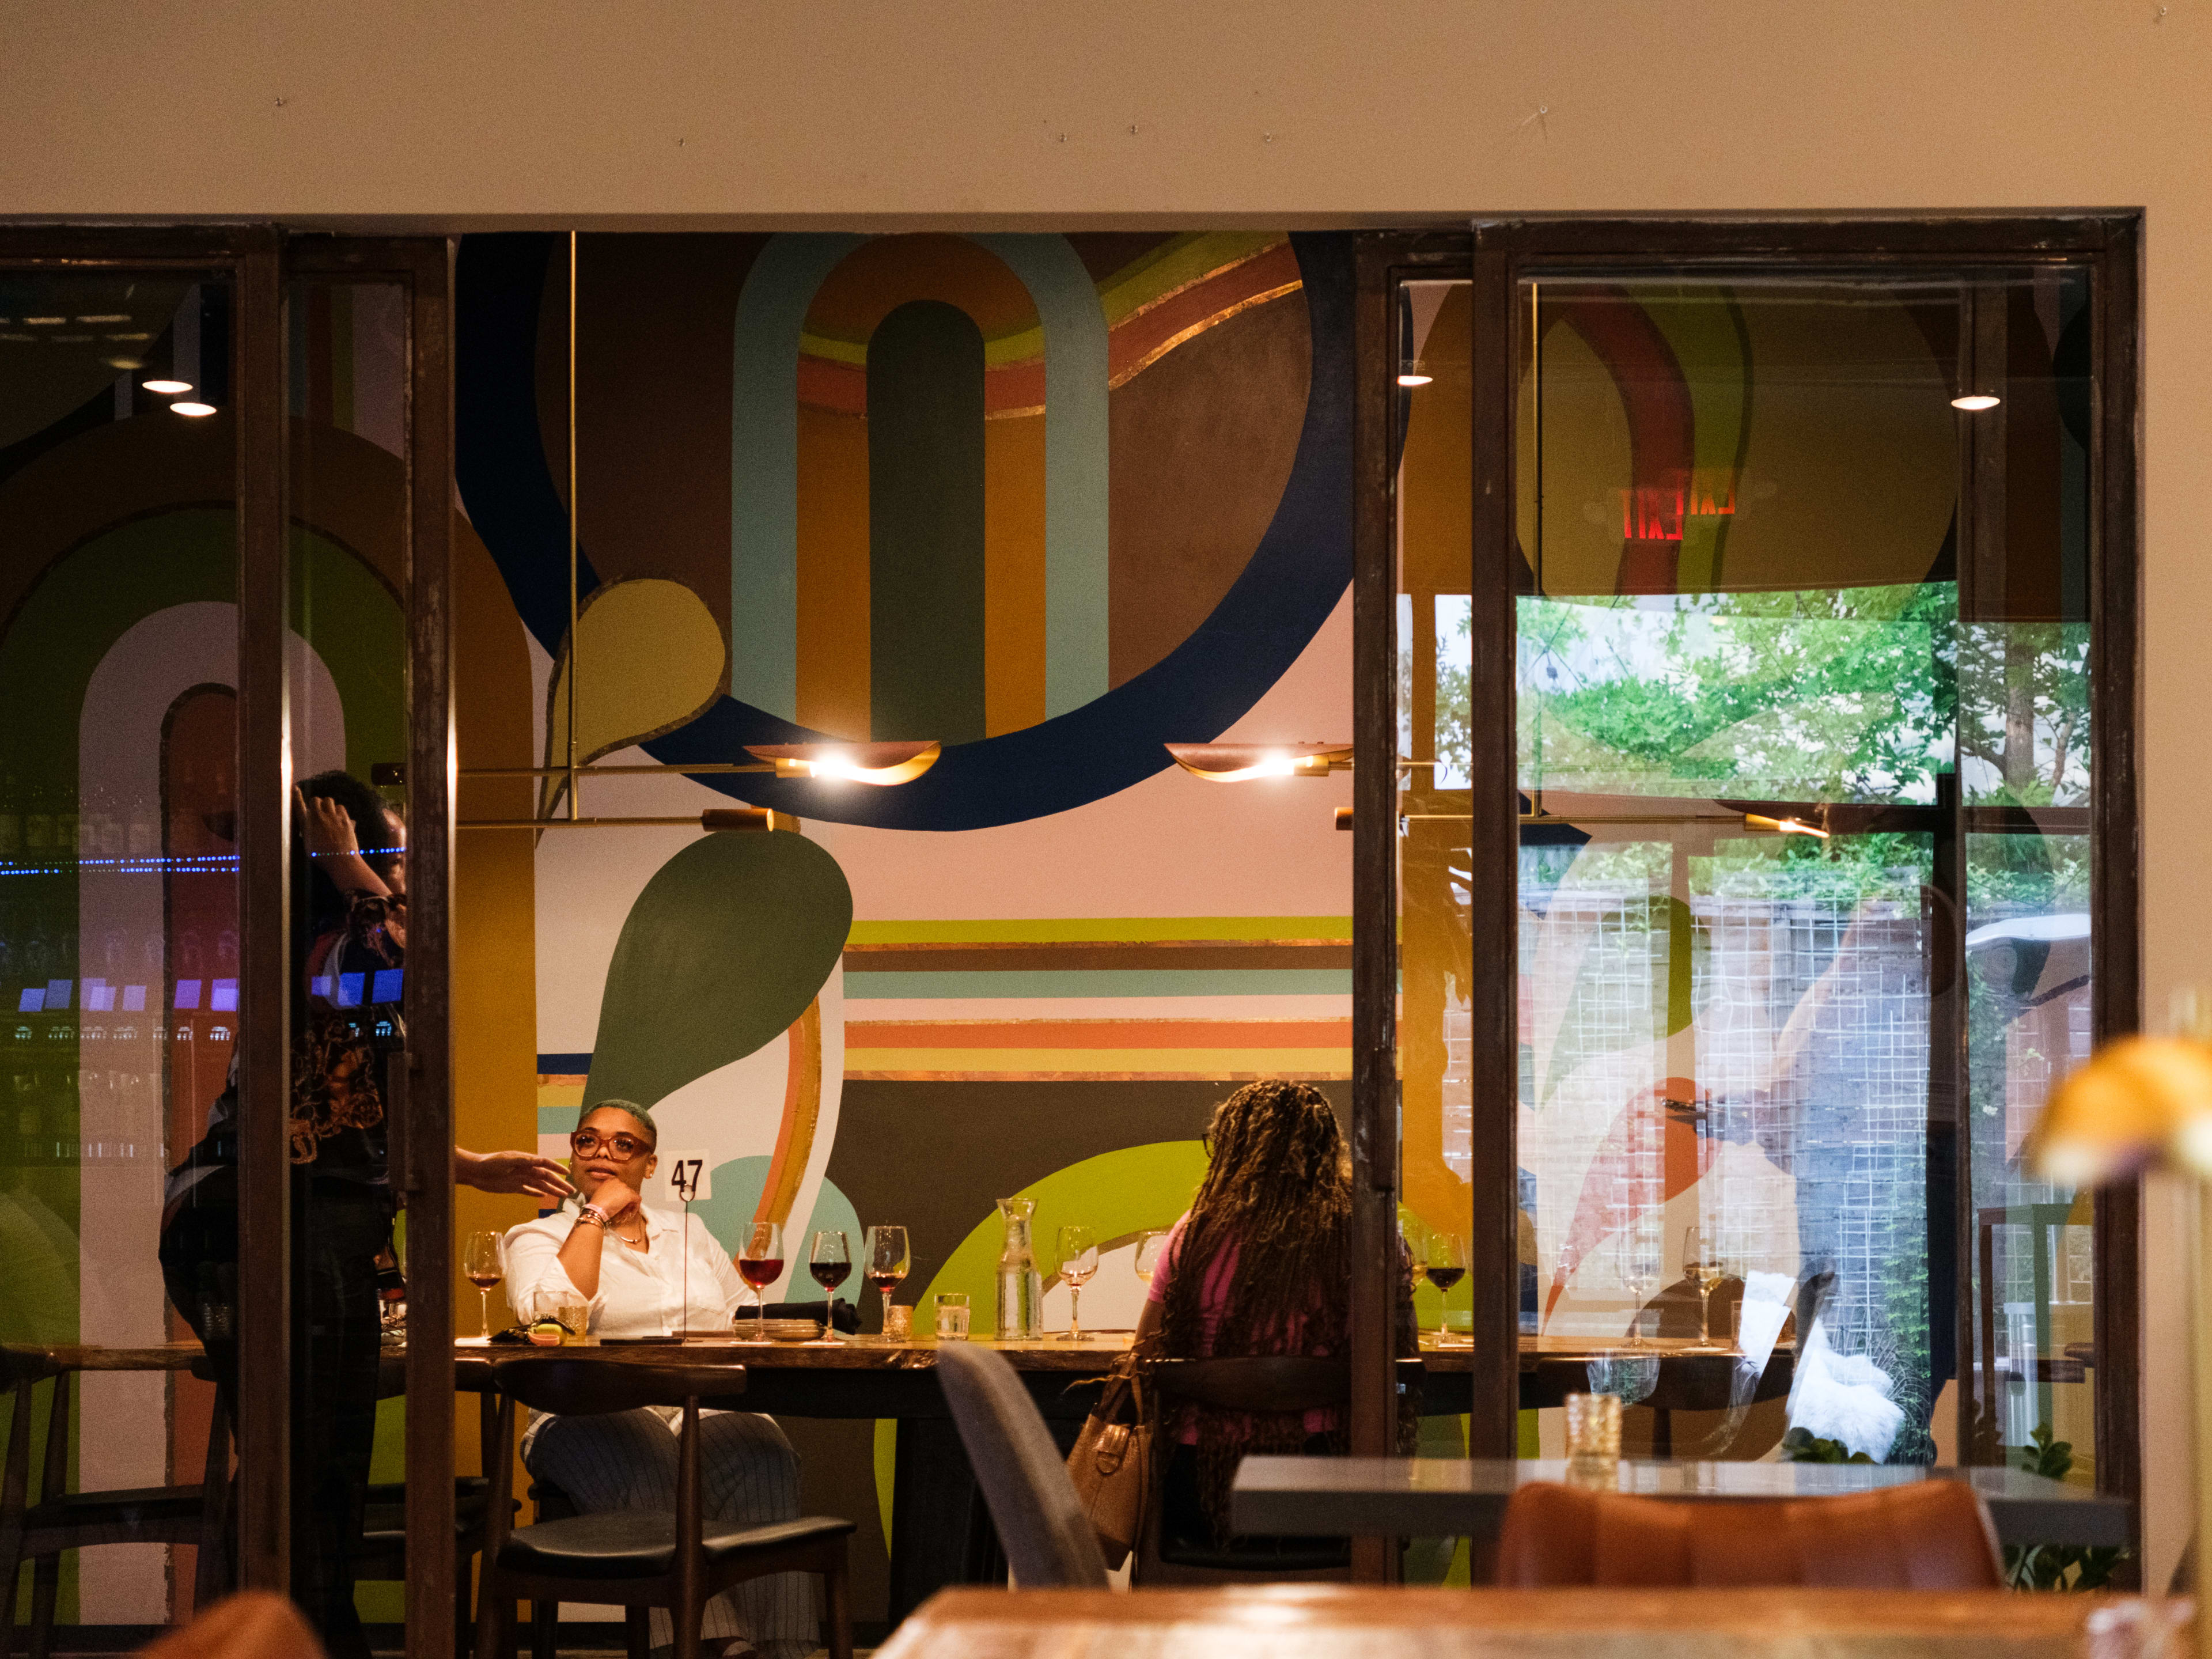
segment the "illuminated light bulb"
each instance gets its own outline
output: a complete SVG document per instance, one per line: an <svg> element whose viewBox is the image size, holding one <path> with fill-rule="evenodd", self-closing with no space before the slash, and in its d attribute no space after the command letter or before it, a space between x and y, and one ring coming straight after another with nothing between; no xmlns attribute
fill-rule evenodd
<svg viewBox="0 0 2212 1659"><path fill-rule="evenodd" d="M1983 411L1997 407L2002 399L1994 395L1978 393L1962 396L1950 400L1953 408L1969 412Z"/></svg>
<svg viewBox="0 0 2212 1659"><path fill-rule="evenodd" d="M1421 386L1432 383L1433 376L1416 371L1410 371L1398 374L1396 380L1398 386L1409 388Z"/></svg>
<svg viewBox="0 0 2212 1659"><path fill-rule="evenodd" d="M216 412L216 407L209 404L188 401L179 401L169 405L172 411L190 417L203 417L213 415Z"/></svg>
<svg viewBox="0 0 2212 1659"><path fill-rule="evenodd" d="M144 390L158 395L173 395L191 392L194 388L192 383L173 379L153 379L141 383Z"/></svg>

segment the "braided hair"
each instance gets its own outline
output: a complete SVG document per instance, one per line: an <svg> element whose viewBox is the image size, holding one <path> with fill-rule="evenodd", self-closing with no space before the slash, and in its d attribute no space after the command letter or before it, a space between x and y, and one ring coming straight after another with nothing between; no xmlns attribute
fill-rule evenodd
<svg viewBox="0 0 2212 1659"><path fill-rule="evenodd" d="M1162 1347L1169 1357L1204 1356L1205 1285L1218 1253L1233 1249L1236 1259L1210 1351L1217 1356L1346 1352L1352 1182L1349 1156L1341 1129L1328 1099L1309 1083L1265 1079L1243 1086L1217 1108L1206 1137L1210 1164L1183 1226L1162 1311ZM1299 1452L1308 1441L1303 1413L1245 1413L1198 1407L1200 1495L1218 1541L1226 1536L1227 1494L1237 1463L1248 1453ZM1328 1449L1342 1451L1340 1426Z"/></svg>

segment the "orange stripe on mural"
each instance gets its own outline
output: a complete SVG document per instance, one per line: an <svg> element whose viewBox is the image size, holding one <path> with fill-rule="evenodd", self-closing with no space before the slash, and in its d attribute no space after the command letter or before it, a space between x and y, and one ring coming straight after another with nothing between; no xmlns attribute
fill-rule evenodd
<svg viewBox="0 0 2212 1659"><path fill-rule="evenodd" d="M1126 319L1109 334L1109 384L1118 386L1174 346L1237 313L1258 300L1279 296L1297 289L1303 282L1294 250L1286 242L1189 288Z"/></svg>
<svg viewBox="0 0 2212 1659"><path fill-rule="evenodd" d="M872 734L869 478L866 423L863 419L802 406L798 412L797 679L796 717L800 724L839 737L863 741Z"/></svg>
<svg viewBox="0 0 2212 1659"><path fill-rule="evenodd" d="M1110 1020L1091 1021L848 1022L845 1030L847 1050L930 1048L1334 1048L1350 1046L1352 1031L1350 1020L1262 1020L1243 1021Z"/></svg>

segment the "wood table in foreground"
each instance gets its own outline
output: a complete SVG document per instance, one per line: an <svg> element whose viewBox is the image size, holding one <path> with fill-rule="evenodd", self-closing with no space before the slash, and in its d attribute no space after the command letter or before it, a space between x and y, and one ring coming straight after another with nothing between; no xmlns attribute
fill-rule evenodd
<svg viewBox="0 0 2212 1659"><path fill-rule="evenodd" d="M1240 1464L1231 1491L1232 1521L1244 1533L1330 1536L1356 1534L1494 1537L1508 1498L1519 1484L1565 1480L1565 1460L1252 1457ZM2001 1543L2122 1546L2130 1543L2134 1509L2126 1500L2015 1469L2002 1468L1937 1468L1911 1465L1835 1465L1792 1462L1621 1461L1618 1469L1618 1491L1682 1501L1721 1502L1832 1496L1932 1479L1964 1480L1988 1504Z"/></svg>
<svg viewBox="0 0 2212 1659"><path fill-rule="evenodd" d="M1532 1655L1555 1659L2073 1659L2082 1619L2103 1597L1991 1592L1887 1594L1808 1589L1659 1591L1385 1589L1345 1585L1289 1585L1195 1590L1114 1591L949 1589L933 1597L878 1651L878 1659L1495 1659Z"/></svg>

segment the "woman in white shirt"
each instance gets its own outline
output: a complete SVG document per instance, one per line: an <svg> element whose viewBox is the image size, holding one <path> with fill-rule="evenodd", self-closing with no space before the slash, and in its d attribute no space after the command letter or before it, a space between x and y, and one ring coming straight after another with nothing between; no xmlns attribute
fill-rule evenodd
<svg viewBox="0 0 2212 1659"><path fill-rule="evenodd" d="M587 1303L590 1330L604 1337L726 1333L745 1289L731 1261L698 1217L672 1217L645 1207L638 1190L654 1171L657 1128L646 1109L611 1100L590 1109L572 1136L572 1176L581 1194L546 1218L514 1228L505 1236L505 1281L515 1315L526 1325L564 1304ZM579 1418L538 1415L523 1436L522 1457L532 1475L562 1489L584 1510L674 1510L677 1487L676 1408ZM799 1517L799 1457L773 1419L751 1413L702 1413L703 1500L708 1517L750 1526ZM707 1653L794 1659L816 1645L817 1619L811 1587L803 1575L786 1574L743 1583L708 1603L702 1629ZM666 1612L653 1609L653 1642L658 1649L673 1641Z"/></svg>

